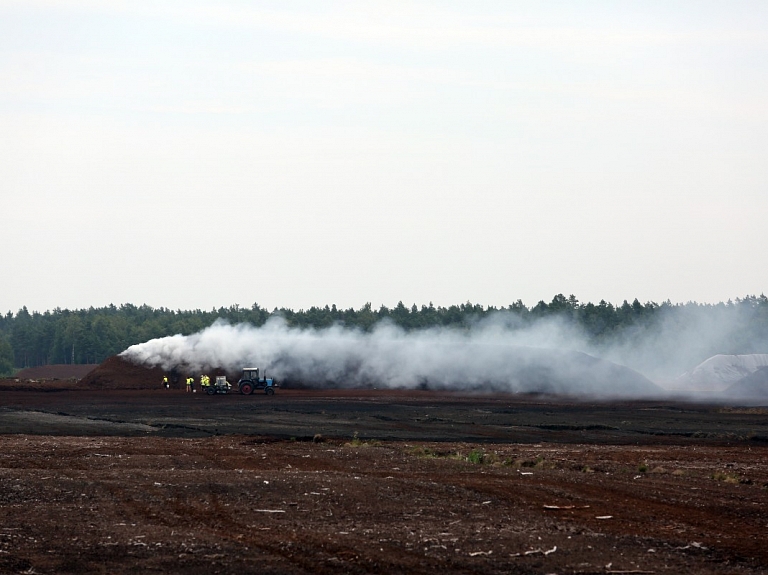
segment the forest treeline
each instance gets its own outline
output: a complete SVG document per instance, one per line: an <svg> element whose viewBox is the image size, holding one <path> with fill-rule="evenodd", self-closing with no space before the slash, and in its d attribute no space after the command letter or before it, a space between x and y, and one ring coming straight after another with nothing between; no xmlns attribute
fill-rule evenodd
<svg viewBox="0 0 768 575"><path fill-rule="evenodd" d="M446 307L430 305L408 307L401 302L392 308L384 306L374 310L369 302L359 309L339 309L335 306L313 307L306 310L276 309L270 312L255 303L249 308L234 305L209 311L195 310L188 311L127 304L75 310L59 309L43 312L29 312L25 306L15 314L0 315L0 374L6 375L20 368L63 363L99 363L134 344L174 334L188 335L199 331L220 319L233 323L249 323L255 326L263 325L270 317L281 316L290 326L322 328L337 324L369 331L377 322L387 319L406 330L439 327L467 328L492 314L514 315L514 325L525 326L543 318L557 317L582 329L587 337L598 343L619 338L629 330L650 326L663 317L686 321L693 317L707 315L718 321L738 316L748 322L749 334L742 343L736 342L733 352L750 353L747 340L757 334L762 342L768 339L768 298L763 294L716 304L687 303L683 304L626 301L617 306L601 300L598 304L580 302L576 297L557 294L549 303L542 301L529 308L520 301L502 308L468 303Z"/></svg>

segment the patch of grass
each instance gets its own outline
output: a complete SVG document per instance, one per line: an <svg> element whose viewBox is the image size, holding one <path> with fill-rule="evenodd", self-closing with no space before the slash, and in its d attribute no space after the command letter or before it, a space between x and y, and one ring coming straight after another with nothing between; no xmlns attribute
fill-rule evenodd
<svg viewBox="0 0 768 575"><path fill-rule="evenodd" d="M542 456L535 459L514 459L510 457L503 458L498 452L492 451L486 451L480 448L475 448L468 452L455 451L441 451L428 447L419 445L408 447L407 452L411 455L424 458L443 458L472 463L478 465L507 466L517 469L525 468L551 469L555 468L554 462L547 461Z"/></svg>
<svg viewBox="0 0 768 575"><path fill-rule="evenodd" d="M356 430L351 441L345 444L345 446L358 448L365 447L380 445L380 442L373 440L364 440L360 438L358 433Z"/></svg>
<svg viewBox="0 0 768 575"><path fill-rule="evenodd" d="M671 473L674 476L681 476L685 475L685 471L680 469L677 469Z"/></svg>
<svg viewBox="0 0 768 575"><path fill-rule="evenodd" d="M595 471L594 469L587 465L586 465L582 467L581 470L584 473L594 473Z"/></svg>
<svg viewBox="0 0 768 575"><path fill-rule="evenodd" d="M483 451L478 449L474 449L468 454L467 459L470 463L477 464L484 464L484 455Z"/></svg>
<svg viewBox="0 0 768 575"><path fill-rule="evenodd" d="M409 449L410 454L418 457L427 458L437 458L441 456L437 452L430 448L421 446L414 446Z"/></svg>
<svg viewBox="0 0 768 575"><path fill-rule="evenodd" d="M492 465L500 465L501 461L499 455L494 452L486 453L484 457L484 463Z"/></svg>
<svg viewBox="0 0 768 575"><path fill-rule="evenodd" d="M660 466L656 467L651 470L651 473L658 474L665 474L668 472L667 471L664 467Z"/></svg>
<svg viewBox="0 0 768 575"><path fill-rule="evenodd" d="M547 460L540 456L539 456L536 461L535 467L538 469L556 469L556 463L552 461Z"/></svg>
<svg viewBox="0 0 768 575"><path fill-rule="evenodd" d="M555 469L556 464L543 458L541 455L535 459L512 459L508 458L502 461L502 465L511 466L517 469L524 468L551 469Z"/></svg>
<svg viewBox="0 0 768 575"><path fill-rule="evenodd" d="M441 458L465 461L465 459L459 452L449 451L441 451L433 449L429 447L421 446L416 446L408 447L408 452L409 454L417 457L435 459Z"/></svg>
<svg viewBox="0 0 768 575"><path fill-rule="evenodd" d="M639 473L646 473L648 470L648 466L646 462L644 462L639 464L637 469Z"/></svg>
<svg viewBox="0 0 768 575"><path fill-rule="evenodd" d="M737 484L741 481L738 476L734 474L720 471L715 471L711 476L711 478L717 481L721 481L727 483L733 484Z"/></svg>

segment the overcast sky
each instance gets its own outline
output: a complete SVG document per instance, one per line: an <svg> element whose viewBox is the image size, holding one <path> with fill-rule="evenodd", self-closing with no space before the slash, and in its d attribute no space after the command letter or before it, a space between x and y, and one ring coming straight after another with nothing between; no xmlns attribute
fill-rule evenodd
<svg viewBox="0 0 768 575"><path fill-rule="evenodd" d="M127 303L187 309L237 305L298 308L335 303L341 307L405 303L446 305L468 301L503 306L520 299L529 306L560 292L587 301L720 301L768 290L768 2L691 2L280 2L0 1L0 171L2 276L0 310L71 308Z"/></svg>

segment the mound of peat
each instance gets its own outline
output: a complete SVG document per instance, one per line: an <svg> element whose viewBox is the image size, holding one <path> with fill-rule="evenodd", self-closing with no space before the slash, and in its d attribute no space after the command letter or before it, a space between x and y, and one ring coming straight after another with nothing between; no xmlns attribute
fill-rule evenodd
<svg viewBox="0 0 768 575"><path fill-rule="evenodd" d="M20 370L14 377L18 379L81 379L98 365L96 364L55 364L28 368Z"/></svg>
<svg viewBox="0 0 768 575"><path fill-rule="evenodd" d="M80 381L81 385L92 388L107 389L154 389L161 388L164 371L160 368L152 368L132 363L119 356L112 356L90 372ZM177 380L171 384L176 388L181 388L181 378L172 378Z"/></svg>
<svg viewBox="0 0 768 575"><path fill-rule="evenodd" d="M179 368L166 373L161 367L151 367L133 363L118 354L109 358L86 375L80 382L81 386L102 389L158 389L162 387L163 376L168 375L170 389L182 389L188 376L194 377L196 386L199 384L199 373L191 373L187 370ZM220 368L213 368L205 372L214 379L218 375L226 375L230 381L237 381L239 374L228 373Z"/></svg>

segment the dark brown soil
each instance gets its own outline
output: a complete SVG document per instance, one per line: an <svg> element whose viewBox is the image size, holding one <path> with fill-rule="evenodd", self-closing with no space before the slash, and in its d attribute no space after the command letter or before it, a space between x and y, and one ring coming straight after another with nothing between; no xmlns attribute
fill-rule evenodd
<svg viewBox="0 0 768 575"><path fill-rule="evenodd" d="M99 365L97 364L56 364L29 368L23 369L16 373L15 378L20 379L32 379L36 380L45 379L53 380L70 379L80 379Z"/></svg>
<svg viewBox="0 0 768 575"><path fill-rule="evenodd" d="M86 388L109 389L146 389L161 388L163 377L166 373L160 368L150 368L132 363L118 356L112 356L87 374L81 381L82 386ZM181 388L181 375L173 373L172 382L175 389Z"/></svg>
<svg viewBox="0 0 768 575"><path fill-rule="evenodd" d="M163 376L168 376L170 389L185 389L185 380L189 376L195 379L195 383L199 386L199 373L193 373L181 367L168 372L156 367L152 368L130 362L119 356L112 356L86 374L81 381L82 387L90 389L157 389L162 388ZM225 375L231 380L237 381L238 374L228 373L221 368L212 368L207 371L207 375L214 379L216 375Z"/></svg>
<svg viewBox="0 0 768 575"><path fill-rule="evenodd" d="M17 573L654 573L756 574L768 572L768 548L764 543L768 525L768 409L646 402L588 403L520 396L362 390L304 391L279 389L275 396L207 395L159 389L159 380L154 390L116 391L0 392L0 572Z"/></svg>

